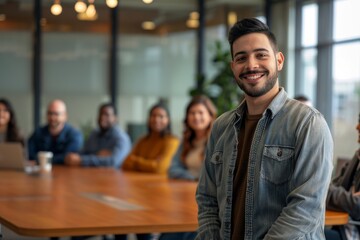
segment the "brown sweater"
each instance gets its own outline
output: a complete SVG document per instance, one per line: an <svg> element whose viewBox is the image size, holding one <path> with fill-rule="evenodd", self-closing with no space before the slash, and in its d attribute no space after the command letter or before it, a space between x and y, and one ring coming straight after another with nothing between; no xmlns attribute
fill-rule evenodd
<svg viewBox="0 0 360 240"><path fill-rule="evenodd" d="M245 227L245 201L246 195L247 177L248 159L252 141L255 130L258 122L262 115L246 115L245 120L242 124L239 130L238 141L238 148L237 161L235 166L233 184L232 214L231 227L231 232L232 240L244 239Z"/></svg>

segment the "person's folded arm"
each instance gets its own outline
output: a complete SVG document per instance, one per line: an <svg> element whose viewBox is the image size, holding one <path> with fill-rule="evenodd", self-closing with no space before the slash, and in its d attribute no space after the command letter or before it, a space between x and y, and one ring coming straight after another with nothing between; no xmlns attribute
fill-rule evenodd
<svg viewBox="0 0 360 240"><path fill-rule="evenodd" d="M77 130L73 130L68 134L67 134L65 139L64 144L65 145L62 152L60 153L54 153L52 162L55 164L64 164L64 159L67 153L79 153L81 148L83 144L83 138L82 134L78 131Z"/></svg>
<svg viewBox="0 0 360 240"><path fill-rule="evenodd" d="M327 209L331 210L347 212L351 217L352 219L356 220L360 220L360 196L352 193L351 191L348 191L341 186L337 186L333 184L330 184L327 197Z"/></svg>
<svg viewBox="0 0 360 240"><path fill-rule="evenodd" d="M172 159L177 149L179 144L179 140L176 138L167 138L166 143L161 150L159 154L156 158L150 159L151 158L136 157L136 168L140 171L144 172L161 173L166 173L168 169Z"/></svg>
<svg viewBox="0 0 360 240"><path fill-rule="evenodd" d="M136 170L136 156L131 153L125 158L124 162L121 167L123 170L127 170L132 171Z"/></svg>
<svg viewBox="0 0 360 240"><path fill-rule="evenodd" d="M106 149L111 152L111 155L107 156L101 156L94 154L82 154L81 157L81 162L82 166L95 166L97 167L102 166L118 168L121 166L125 158L129 153L131 149L131 142L127 135L120 135L116 140L114 146L110 149Z"/></svg>

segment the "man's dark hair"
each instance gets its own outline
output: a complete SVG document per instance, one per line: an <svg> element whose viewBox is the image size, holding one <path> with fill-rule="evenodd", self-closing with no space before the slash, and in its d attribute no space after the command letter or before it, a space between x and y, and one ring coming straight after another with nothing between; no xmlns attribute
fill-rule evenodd
<svg viewBox="0 0 360 240"><path fill-rule="evenodd" d="M108 107L112 108L115 116L117 115L117 111L114 105L115 104L113 104L109 102L110 103L104 103L100 105L99 109L99 113L100 113L102 109Z"/></svg>
<svg viewBox="0 0 360 240"><path fill-rule="evenodd" d="M275 35L271 32L269 28L266 24L255 18L245 18L235 23L233 27L230 30L228 35L228 39L230 46L232 58L233 56L233 44L238 38L251 33L261 33L265 34L268 38L272 46L274 51L276 52L278 51L277 42Z"/></svg>

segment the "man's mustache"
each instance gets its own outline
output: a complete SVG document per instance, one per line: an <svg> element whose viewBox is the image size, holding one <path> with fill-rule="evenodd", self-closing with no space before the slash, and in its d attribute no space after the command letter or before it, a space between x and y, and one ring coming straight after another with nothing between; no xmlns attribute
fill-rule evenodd
<svg viewBox="0 0 360 240"><path fill-rule="evenodd" d="M239 76L239 78L243 78L245 75L252 74L268 74L268 71L248 71L244 73L241 73Z"/></svg>

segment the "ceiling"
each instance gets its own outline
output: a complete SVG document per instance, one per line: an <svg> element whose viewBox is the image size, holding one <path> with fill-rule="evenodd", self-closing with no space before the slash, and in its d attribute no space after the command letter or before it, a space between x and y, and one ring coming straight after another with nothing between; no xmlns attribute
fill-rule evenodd
<svg viewBox="0 0 360 240"><path fill-rule="evenodd" d="M156 0L151 4L145 4L140 0L120 0L118 9L119 29L119 33L150 34L167 34L172 32L185 31L189 29L186 25L190 12L197 10L198 0ZM42 27L43 31L81 32L81 31L92 32L109 32L111 11L105 4L105 0L95 0L94 4L97 10L98 18L94 21L81 21L77 19L77 14L74 10L74 5L77 0L61 0L63 11L59 16L55 16L50 13L50 8L54 0L42 0ZM263 0L205 0L205 16L206 26L211 26L221 24L226 22L228 12L232 11L237 13L238 18L253 16L263 14ZM5 20L0 21L0 30L31 30L33 27L33 1L29 0L0 0L0 15L5 16ZM142 29L141 23L145 21L153 21L156 25L155 30L147 31Z"/></svg>

